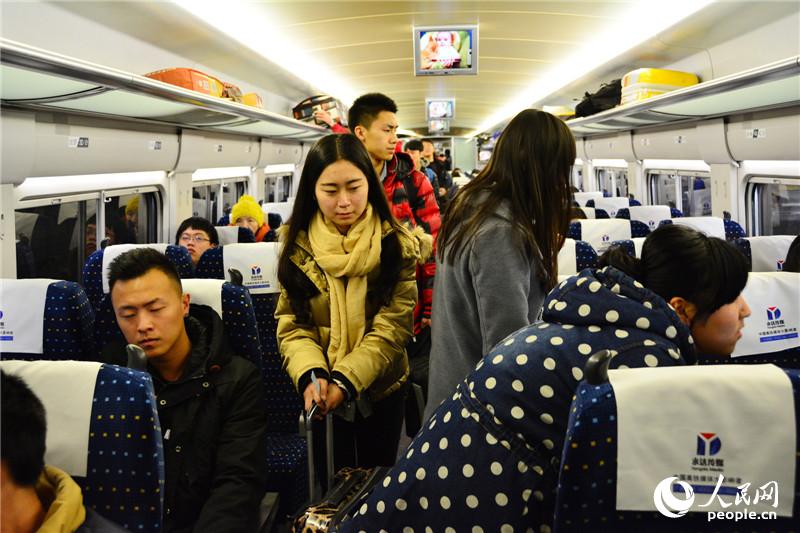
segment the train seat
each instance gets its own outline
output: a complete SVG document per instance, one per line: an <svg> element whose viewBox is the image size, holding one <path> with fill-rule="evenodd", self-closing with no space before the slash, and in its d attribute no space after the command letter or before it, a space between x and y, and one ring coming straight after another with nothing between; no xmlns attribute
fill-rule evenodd
<svg viewBox="0 0 800 533"><path fill-rule="evenodd" d="M581 220L572 222L569 227L567 238L586 241L600 254L608 248L612 241L625 240L635 237L646 237L650 231L645 223L637 221L612 218L608 219Z"/></svg>
<svg viewBox="0 0 800 533"><path fill-rule="evenodd" d="M217 232L220 246L235 243L252 243L256 241L252 231L248 228L236 226L216 226L215 228Z"/></svg>
<svg viewBox="0 0 800 533"><path fill-rule="evenodd" d="M589 207L580 207L581 211L585 214L586 219L605 219L610 218L608 214L604 209Z"/></svg>
<svg viewBox="0 0 800 533"><path fill-rule="evenodd" d="M224 332L230 343L231 347L236 354L245 357L260 368L262 363L261 346L254 307L249 293L246 288L232 284L223 280L213 279L183 279L182 283L183 293L190 293L190 303L208 306L215 310L222 320Z"/></svg>
<svg viewBox="0 0 800 533"><path fill-rule="evenodd" d="M590 192L575 192L573 195L575 202L577 202L579 206L583 207L587 207L587 202L591 199L603 198L603 193L598 191L592 191Z"/></svg>
<svg viewBox="0 0 800 533"><path fill-rule="evenodd" d="M753 272L764 272L781 271L790 246L792 242L796 237L789 235L774 235L770 236L762 236L738 238L731 242L740 249L747 258Z"/></svg>
<svg viewBox="0 0 800 533"><path fill-rule="evenodd" d="M800 372L764 365L758 367L733 365L726 367L683 366L685 367L609 370L606 376L586 369L587 380L580 384L573 402L561 460L556 502L554 530L563 532L598 531L696 532L713 530L723 532L762 530L758 522L727 519L709 521L706 511L774 511L781 514L767 523L769 531L795 531L800 510L800 487L794 473L800 466L800 456L797 451L800 405ZM773 495L782 507L773 509L770 501L753 501L756 492L770 486L772 480L778 486ZM728 506L726 510L713 495L721 473L724 479L717 494ZM693 502L679 482L692 484ZM739 494L749 499L736 503L737 487L745 487ZM655 509L658 504L674 517L667 517ZM716 503L703 509L710 499ZM684 515L677 513L684 509L691 511Z"/></svg>
<svg viewBox="0 0 800 533"><path fill-rule="evenodd" d="M800 273L786 272L751 272L742 294L751 309L751 316L745 319L745 326L731 358L700 357L701 364L750 364L771 363L784 368L800 368Z"/></svg>
<svg viewBox="0 0 800 533"><path fill-rule="evenodd" d="M672 223L686 225L704 233L709 236L729 240L745 237L744 229L736 221L710 216L703 216L701 217L682 217L669 220L662 220L659 225L672 224Z"/></svg>
<svg viewBox="0 0 800 533"><path fill-rule="evenodd" d="M0 284L0 301L2 305L0 312L0 359L51 360L93 360L96 353L94 333L95 315L84 291L78 283L46 279L1 279Z"/></svg>
<svg viewBox="0 0 800 533"><path fill-rule="evenodd" d="M109 246L95 252L87 259L83 271L83 285L90 302L95 309L96 319L96 340L100 349L109 342L122 339L122 334L117 325L110 298L108 283L108 269L111 262L121 254L137 247L152 247L163 253L173 262L181 278L189 278L194 277L193 268L191 257L187 249L180 246L163 244L145 244L141 245L125 244Z"/></svg>
<svg viewBox="0 0 800 533"><path fill-rule="evenodd" d="M621 218L633 220L638 220L648 225L651 231L657 228L661 221L684 216L680 210L668 206L658 205L651 205L647 206L633 206L619 209L615 218Z"/></svg>
<svg viewBox="0 0 800 533"><path fill-rule="evenodd" d="M106 518L133 532L157 533L161 531L164 481L164 464L161 434L155 403L152 381L148 374L116 366L90 362L64 361L2 361L0 365L3 371L21 376L42 401L47 413L47 442L46 463L60 468L70 474L81 487L85 504Z"/></svg>
<svg viewBox="0 0 800 533"><path fill-rule="evenodd" d="M287 221L290 217L294 206L294 202L285 201L287 202L266 202L262 204L262 209L266 217L271 214L275 214L280 215L282 221ZM271 225L270 224L271 229L277 229Z"/></svg>
<svg viewBox="0 0 800 533"><path fill-rule="evenodd" d="M558 276L570 276L576 274L586 268L595 268L597 265L597 254L590 244L584 241L576 240L567 238L558 255Z"/></svg>
<svg viewBox="0 0 800 533"><path fill-rule="evenodd" d="M276 270L280 244L276 243L253 243L249 244L232 244L209 250L202 255L197 267L197 276L202 278L223 279L230 276L229 269L238 269L243 275L244 285L250 292L257 319L262 350L262 374L267 415L268 490L281 493L281 512L290 513L299 508L307 499L307 464L305 439L300 436L298 430L298 421L302 408L302 402L289 377L283 369L276 336L277 322L274 315L279 295Z"/></svg>
<svg viewBox="0 0 800 533"><path fill-rule="evenodd" d="M637 237L629 239L614 241L610 244L613 246L620 246L630 255L637 258L641 258L641 253L643 246L646 237Z"/></svg>
<svg viewBox="0 0 800 533"><path fill-rule="evenodd" d="M626 197L609 197L605 198L593 198L588 200L585 207L591 207L603 209L608 213L611 218L615 218L619 209L625 208L629 208L632 204L630 199Z"/></svg>

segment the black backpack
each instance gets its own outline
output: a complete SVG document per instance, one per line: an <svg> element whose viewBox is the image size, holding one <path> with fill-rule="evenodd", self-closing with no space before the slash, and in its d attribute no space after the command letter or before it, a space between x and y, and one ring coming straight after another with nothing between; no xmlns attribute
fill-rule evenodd
<svg viewBox="0 0 800 533"><path fill-rule="evenodd" d="M616 79L606 84L602 84L599 90L595 94L585 93L584 97L575 109L575 118L590 116L595 114L612 108L620 104L621 100L621 79Z"/></svg>

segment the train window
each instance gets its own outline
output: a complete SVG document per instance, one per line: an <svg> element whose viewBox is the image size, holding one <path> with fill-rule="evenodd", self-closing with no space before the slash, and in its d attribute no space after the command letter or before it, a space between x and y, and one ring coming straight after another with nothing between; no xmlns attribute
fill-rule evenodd
<svg viewBox="0 0 800 533"><path fill-rule="evenodd" d="M221 216L229 215L233 205L237 202L242 195L246 194L247 190L247 180L233 180L222 183L222 202L223 204Z"/></svg>
<svg viewBox="0 0 800 533"><path fill-rule="evenodd" d="M105 241L106 245L121 244L139 244L159 242L160 206L160 197L157 192L119 192L111 191L104 194L104 208L106 237Z"/></svg>
<svg viewBox="0 0 800 533"><path fill-rule="evenodd" d="M281 175L267 175L265 179L265 196L267 202L285 202L292 194L293 174L285 174Z"/></svg>
<svg viewBox="0 0 800 533"><path fill-rule="evenodd" d="M681 210L687 216L711 216L711 180L709 175L705 173L655 170L647 173L651 203L655 205L667 205Z"/></svg>
<svg viewBox="0 0 800 533"><path fill-rule="evenodd" d="M203 217L215 223L218 218L217 214L217 198L219 194L219 190L220 186L219 182L213 182L193 187L193 216Z"/></svg>
<svg viewBox="0 0 800 533"><path fill-rule="evenodd" d="M571 178L572 185L579 190L583 190L582 181L583 183L582 170L582 163L576 162L574 166L572 167Z"/></svg>
<svg viewBox="0 0 800 533"><path fill-rule="evenodd" d="M595 168L597 190L603 192L605 196L627 197L628 192L628 186L627 169L615 168L599 168Z"/></svg>
<svg viewBox="0 0 800 533"><path fill-rule="evenodd" d="M749 229L752 235L800 235L800 179L754 178L748 181L747 192Z"/></svg>
<svg viewBox="0 0 800 533"><path fill-rule="evenodd" d="M97 208L99 195L95 194L88 199L75 200L63 199L44 205L24 207L15 211L17 270L17 279L40 277L78 281L86 259L97 249Z"/></svg>

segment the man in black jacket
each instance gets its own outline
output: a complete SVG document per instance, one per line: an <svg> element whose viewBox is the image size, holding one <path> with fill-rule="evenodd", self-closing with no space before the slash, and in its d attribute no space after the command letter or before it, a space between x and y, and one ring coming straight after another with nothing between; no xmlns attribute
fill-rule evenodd
<svg viewBox="0 0 800 533"><path fill-rule="evenodd" d="M258 505L265 491L265 420L261 382L257 368L247 360L232 354L225 341L220 317L209 307L190 304L190 295L182 293L180 279L173 265L163 254L148 248L138 248L121 255L112 262L109 269L109 283L112 303L118 324L127 341L143 348L147 358L147 368L153 379L165 453L165 533L197 531L240 532L253 530L256 525ZM104 360L116 364L125 364L124 345L104 347Z"/></svg>

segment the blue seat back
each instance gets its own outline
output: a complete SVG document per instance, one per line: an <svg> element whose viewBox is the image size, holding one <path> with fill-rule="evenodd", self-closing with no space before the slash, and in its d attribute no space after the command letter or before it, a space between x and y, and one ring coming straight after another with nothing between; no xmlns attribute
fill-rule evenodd
<svg viewBox="0 0 800 533"><path fill-rule="evenodd" d="M42 351L26 353L14 351L3 348L7 341L0 341L0 359L49 360L95 360L97 350L94 333L95 315L84 291L76 282L52 280L47 287L44 301L42 335L41 341ZM30 280L3 280L0 289L0 302L7 300L4 296L6 288L26 283ZM27 299L25 305L41 305ZM9 317L0 315L0 323L7 321ZM7 308L1 311L8 312Z"/></svg>
<svg viewBox="0 0 800 533"><path fill-rule="evenodd" d="M261 365L265 405L267 416L267 454L268 490L280 492L281 498L281 513L292 514L303 504L307 502L308 494L306 450L306 441L298 433L298 422L302 407L301 397L295 390L290 378L283 368L277 342L277 321L274 316L279 294L251 294L261 345ZM225 249L235 245L211 249L204 253L197 265L196 273L199 278L224 279L230 275L225 272L224 254Z"/></svg>
<svg viewBox="0 0 800 533"><path fill-rule="evenodd" d="M111 365L102 364L96 376L90 416L86 470L85 477L69 471L82 490L85 504L106 518L133 532L160 533L162 525L164 474L164 460L160 427L156 407L152 382L149 374ZM64 369L58 365L69 365L72 371L76 365L97 365L93 363L68 361L64 362L26 362L16 369L25 380L25 367L37 366L35 373L54 372L57 380ZM62 403L46 402L48 419L74 416L74 412L66 412L71 404L65 402L61 413ZM31 381L30 386L38 396L60 394L54 386L39 391ZM69 470L66 465L53 464L54 466ZM58 450L48 449L48 455Z"/></svg>
<svg viewBox="0 0 800 533"><path fill-rule="evenodd" d="M637 237L631 239L621 240L612 242L612 246L619 246L623 248L631 257L641 258L641 251L646 237Z"/></svg>
<svg viewBox="0 0 800 533"><path fill-rule="evenodd" d="M790 246L792 242L796 237L791 235L774 235L770 236L761 236L738 238L731 241L746 257L750 265L750 270L754 272L764 272L781 271Z"/></svg>
<svg viewBox="0 0 800 533"><path fill-rule="evenodd" d="M570 239L566 239L562 248L559 252L558 258L559 276L568 276L573 275L586 268L596 268L598 256L592 246L584 241Z"/></svg>
<svg viewBox="0 0 800 533"><path fill-rule="evenodd" d="M260 368L262 363L261 346L254 307L249 293L246 288L232 284L223 280L209 279L184 279L182 283L184 293L190 293L190 303L208 306L215 310L222 320L224 332L235 354L246 358Z"/></svg>
<svg viewBox="0 0 800 533"><path fill-rule="evenodd" d="M623 240L635 237L646 237L650 231L646 224L635 220L626 220L613 218L605 220L598 219L574 221L570 223L567 237L576 240L582 240L588 243L597 251L598 255L602 254L615 240Z"/></svg>
<svg viewBox="0 0 800 533"><path fill-rule="evenodd" d="M637 511L618 511L616 507L618 438L617 407L614 389L609 382L593 385L585 381L580 384L573 401L561 460L556 499L554 530L563 532L608 531L687 532L761 530L732 520L715 521L711 529L705 512L687 514L679 518L668 518L657 512ZM795 493L792 519L782 518L769 520L768 531L795 531L800 512L800 483L795 479L795 488L780 487L781 494L792 489ZM800 432L800 370L785 370L792 384L795 402L792 407L796 421L796 429ZM660 431L668 439L672 428L650 428L646 431ZM796 468L800 469L800 454L796 454ZM674 394L681 394L678 383ZM703 495L702 502L710 495ZM627 431L637 431L637 427ZM796 442L800 443L799 433Z"/></svg>
<svg viewBox="0 0 800 533"><path fill-rule="evenodd" d="M298 419L302 409L301 399L283 368L277 341L277 321L274 316L279 294L250 294L255 312L262 352L262 375L264 383L265 401L269 431L283 433L296 433ZM226 247L218 247L203 254L197 266L196 275L201 278L224 279L229 276L224 270L224 255Z"/></svg>
<svg viewBox="0 0 800 533"><path fill-rule="evenodd" d="M191 256L186 248L174 245L115 245L96 251L87 259L83 271L83 285L90 302L95 309L96 323L96 340L100 349L108 343L123 340L122 334L118 327L111 302L110 295L105 292L103 280L103 261L106 251L113 250L118 246L130 248L137 247L149 247L164 248L164 254L175 266L181 279L194 277Z"/></svg>

